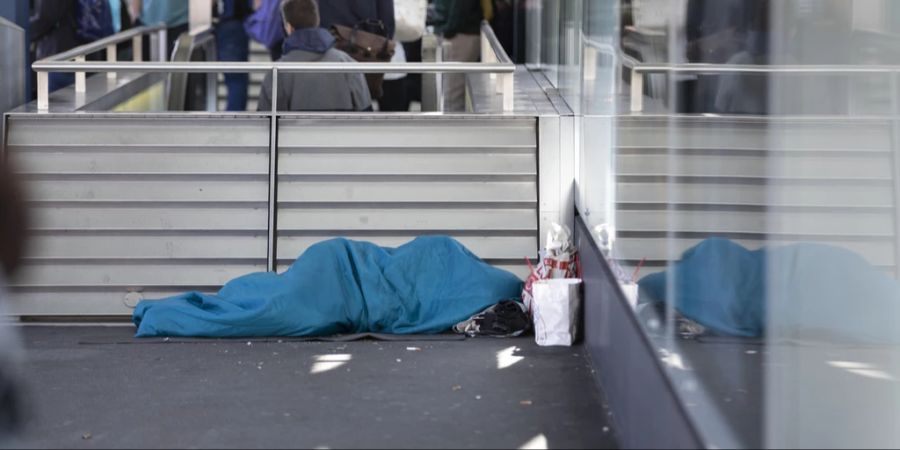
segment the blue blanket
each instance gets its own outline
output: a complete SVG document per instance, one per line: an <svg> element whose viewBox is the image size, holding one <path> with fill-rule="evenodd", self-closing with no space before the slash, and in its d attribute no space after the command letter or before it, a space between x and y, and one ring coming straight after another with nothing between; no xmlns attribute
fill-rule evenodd
<svg viewBox="0 0 900 450"><path fill-rule="evenodd" d="M641 301L671 302L682 315L705 326L715 334L745 337L761 337L771 327L777 327L776 336L810 340L831 339L876 344L900 344L900 327L895 325L900 313L900 284L882 270L872 266L862 257L847 249L822 244L804 243L751 251L727 239L711 238L686 251L680 260L667 271L649 275L639 281ZM673 276L670 292L667 285L667 276Z"/></svg>
<svg viewBox="0 0 900 450"><path fill-rule="evenodd" d="M521 296L522 283L515 275L488 265L450 237L419 237L398 248L383 248L370 243L339 239L324 241L308 248L284 274L254 273L230 281L215 295L192 292L165 299L139 302L133 314L138 337L157 336L238 337L286 336L315 336L369 332L399 334L425 334L442 332L499 301Z"/></svg>

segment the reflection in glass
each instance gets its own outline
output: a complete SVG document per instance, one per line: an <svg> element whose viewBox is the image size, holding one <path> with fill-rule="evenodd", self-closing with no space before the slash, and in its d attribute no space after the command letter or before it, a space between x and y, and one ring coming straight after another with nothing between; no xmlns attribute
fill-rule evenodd
<svg viewBox="0 0 900 450"><path fill-rule="evenodd" d="M615 273L626 288L639 264L640 300L634 310L695 424L710 445L789 447L900 446L900 298L897 261L900 256L900 173L897 161L900 120L900 2L888 0L578 0L562 2L542 1L541 60L545 74L576 114L579 143L577 202L580 215L597 228ZM631 112L631 57L638 65L669 64L668 68L647 73L640 92L644 108Z"/></svg>

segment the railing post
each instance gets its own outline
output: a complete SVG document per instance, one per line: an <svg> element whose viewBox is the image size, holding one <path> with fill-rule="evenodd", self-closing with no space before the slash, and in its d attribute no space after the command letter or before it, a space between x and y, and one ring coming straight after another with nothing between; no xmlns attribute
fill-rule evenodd
<svg viewBox="0 0 900 450"><path fill-rule="evenodd" d="M75 89L76 93L82 93L82 94L86 92L86 73L81 71L75 73ZM75 61L81 63L85 62L85 56L83 55L75 58Z"/></svg>
<svg viewBox="0 0 900 450"><path fill-rule="evenodd" d="M512 112L514 109L514 73L504 73L499 78L499 82L502 87L502 92L503 112Z"/></svg>
<svg viewBox="0 0 900 450"><path fill-rule="evenodd" d="M277 123L278 79L278 71L277 67L273 67L272 72L272 85L271 100L272 102L270 124L269 174L268 222L267 245L267 270L271 272L277 272L277 248L276 244L277 235L276 231L277 223L277 160L278 156L277 147L278 143L277 134L278 130Z"/></svg>
<svg viewBox="0 0 900 450"><path fill-rule="evenodd" d="M498 58L493 49L486 33L482 30L480 34L481 38L481 55L480 59L482 63L494 63L498 62ZM496 81L497 77L497 73L490 73L489 76L492 81Z"/></svg>
<svg viewBox="0 0 900 450"><path fill-rule="evenodd" d="M114 44L111 45L107 46L106 52L107 54L107 62L117 62L117 46ZM117 76L117 72L107 72L107 80L116 80Z"/></svg>
<svg viewBox="0 0 900 450"><path fill-rule="evenodd" d="M635 68L631 68L631 112L642 112L643 94L643 74Z"/></svg>
<svg viewBox="0 0 900 450"><path fill-rule="evenodd" d="M137 35L132 40L132 47L133 61L138 62L143 62L143 35Z"/></svg>
<svg viewBox="0 0 900 450"><path fill-rule="evenodd" d="M39 111L46 112L49 110L49 73L45 71L37 71L37 106Z"/></svg>
<svg viewBox="0 0 900 450"><path fill-rule="evenodd" d="M168 52L168 30L164 27L158 31L158 37L157 47L158 55L158 61L163 62L168 61L169 57Z"/></svg>

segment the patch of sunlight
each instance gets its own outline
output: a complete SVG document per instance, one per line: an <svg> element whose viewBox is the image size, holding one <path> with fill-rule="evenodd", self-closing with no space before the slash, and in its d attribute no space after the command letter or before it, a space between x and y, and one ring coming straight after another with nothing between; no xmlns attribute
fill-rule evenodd
<svg viewBox="0 0 900 450"><path fill-rule="evenodd" d="M668 366L680 370L687 370L687 369L680 355L676 353L671 353L661 358L664 363Z"/></svg>
<svg viewBox="0 0 900 450"><path fill-rule="evenodd" d="M352 355L348 354L330 354L328 355L318 355L314 357L315 361L310 371L310 374L318 374L330 371L338 368L348 363L352 359Z"/></svg>
<svg viewBox="0 0 900 450"><path fill-rule="evenodd" d="M857 362L845 361L828 361L827 364L831 366L836 368L847 369L870 369L873 367L869 364Z"/></svg>
<svg viewBox="0 0 900 450"><path fill-rule="evenodd" d="M870 378L883 380L890 381L897 381L894 377L887 373L881 370L875 369L847 369L848 372L858 375Z"/></svg>
<svg viewBox="0 0 900 450"><path fill-rule="evenodd" d="M521 446L520 445L519 450L544 450L548 449L548 442L546 436L543 434L539 434Z"/></svg>
<svg viewBox="0 0 900 450"><path fill-rule="evenodd" d="M524 359L524 357L520 356L514 356L514 352L518 350L518 347L512 346L497 352L496 359L497 357L497 365L498 369L504 369L510 367Z"/></svg>
<svg viewBox="0 0 900 450"><path fill-rule="evenodd" d="M888 381L896 381L895 377L885 371L881 370L870 364L857 362L843 361L828 361L827 364L833 367L842 369L853 374L865 377L870 378Z"/></svg>

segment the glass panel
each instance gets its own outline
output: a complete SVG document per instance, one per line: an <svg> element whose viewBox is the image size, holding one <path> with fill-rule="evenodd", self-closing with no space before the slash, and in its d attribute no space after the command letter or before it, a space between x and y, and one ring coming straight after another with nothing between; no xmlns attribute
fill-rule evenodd
<svg viewBox="0 0 900 450"><path fill-rule="evenodd" d="M616 0L557 1L541 1L541 60L545 72L576 114L579 153L577 175L579 212L604 238L625 289L634 278L642 287L634 310L687 412L708 445L722 447L900 447L900 284L897 279L900 254L900 169L897 163L900 114L900 2L889 0ZM651 63L664 65L637 77L631 68ZM640 78L642 85L635 99L630 92Z"/></svg>

